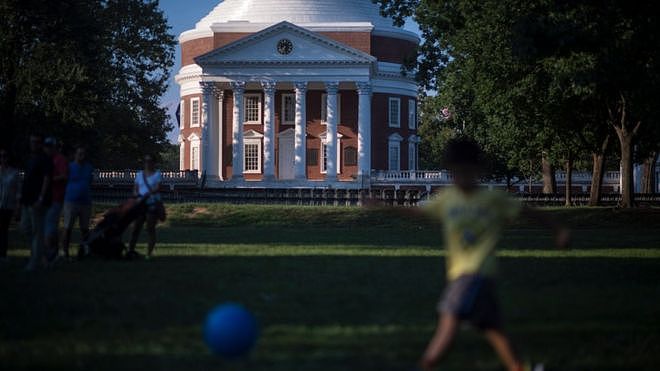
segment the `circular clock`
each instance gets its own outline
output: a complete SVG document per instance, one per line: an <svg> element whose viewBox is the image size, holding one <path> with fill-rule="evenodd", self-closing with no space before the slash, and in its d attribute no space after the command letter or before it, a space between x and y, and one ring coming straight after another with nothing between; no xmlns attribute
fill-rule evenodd
<svg viewBox="0 0 660 371"><path fill-rule="evenodd" d="M277 50L279 54L286 55L290 54L293 50L293 44L290 40L286 39L282 39L278 42L277 46Z"/></svg>

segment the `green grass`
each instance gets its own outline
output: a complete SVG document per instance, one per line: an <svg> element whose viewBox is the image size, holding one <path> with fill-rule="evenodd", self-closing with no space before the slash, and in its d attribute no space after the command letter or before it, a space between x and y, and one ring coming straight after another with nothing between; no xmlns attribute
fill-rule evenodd
<svg viewBox="0 0 660 371"><path fill-rule="evenodd" d="M61 265L52 270L29 273L21 271L29 252L20 244L10 251L11 263L0 268L0 364L3 370L412 370L433 330L436 318L434 308L444 284L444 255L440 245L440 227L422 219L401 218L386 210L266 206L178 205L170 208L170 219L160 229L155 260L130 262L87 261ZM562 251L553 250L551 233L522 220L511 227L500 244L500 291L508 330L523 356L546 363L546 370L656 370L660 360L660 216L656 208L632 212L603 209L546 210L575 228L573 249ZM210 355L201 340L201 324L209 308L226 301L237 301L249 307L259 319L262 333L255 351L246 360L227 362ZM502 370L497 360L478 333L468 328L461 331L452 352L442 364L444 370Z"/></svg>

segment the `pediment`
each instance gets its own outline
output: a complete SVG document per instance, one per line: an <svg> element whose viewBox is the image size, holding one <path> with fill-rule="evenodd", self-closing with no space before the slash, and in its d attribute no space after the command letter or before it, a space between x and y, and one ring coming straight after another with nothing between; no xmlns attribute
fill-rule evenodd
<svg viewBox="0 0 660 371"><path fill-rule="evenodd" d="M281 22L256 33L195 58L196 63L201 66L245 64L369 64L376 62L376 58L368 54L319 34L287 22ZM281 54L278 50L278 44L283 40L289 40L292 47L289 54Z"/></svg>
<svg viewBox="0 0 660 371"><path fill-rule="evenodd" d="M249 130L244 132L244 139L256 139L263 138L264 136L264 135L254 130Z"/></svg>

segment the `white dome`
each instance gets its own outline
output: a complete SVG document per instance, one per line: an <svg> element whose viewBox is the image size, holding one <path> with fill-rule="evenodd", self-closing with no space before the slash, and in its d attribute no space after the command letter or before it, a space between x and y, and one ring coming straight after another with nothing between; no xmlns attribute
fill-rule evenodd
<svg viewBox="0 0 660 371"><path fill-rule="evenodd" d="M240 21L256 24L272 25L283 21L287 21L304 27L316 24L326 25L336 23L371 23L376 30L388 32L401 33L410 35L410 33L392 24L392 19L381 16L378 5L374 4L369 0L224 0L218 5L205 17L196 24L195 31L206 31L214 24Z"/></svg>

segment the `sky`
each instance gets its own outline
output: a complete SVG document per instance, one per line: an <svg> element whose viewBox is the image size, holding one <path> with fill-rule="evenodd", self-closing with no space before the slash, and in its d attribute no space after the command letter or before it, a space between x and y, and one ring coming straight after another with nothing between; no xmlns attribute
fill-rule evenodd
<svg viewBox="0 0 660 371"><path fill-rule="evenodd" d="M194 28L196 23L207 14L221 2L220 0L160 0L160 6L164 13L171 28L170 32L177 37L183 32ZM179 88L174 79L181 66L181 58L180 48L177 43L175 55L176 57L175 64L172 70L168 85L168 90L161 99L161 106L167 106L172 115L176 110L179 103ZM173 131L168 134L169 141L176 144L179 133L176 126ZM404 27L408 30L419 33L417 28L411 21Z"/></svg>

